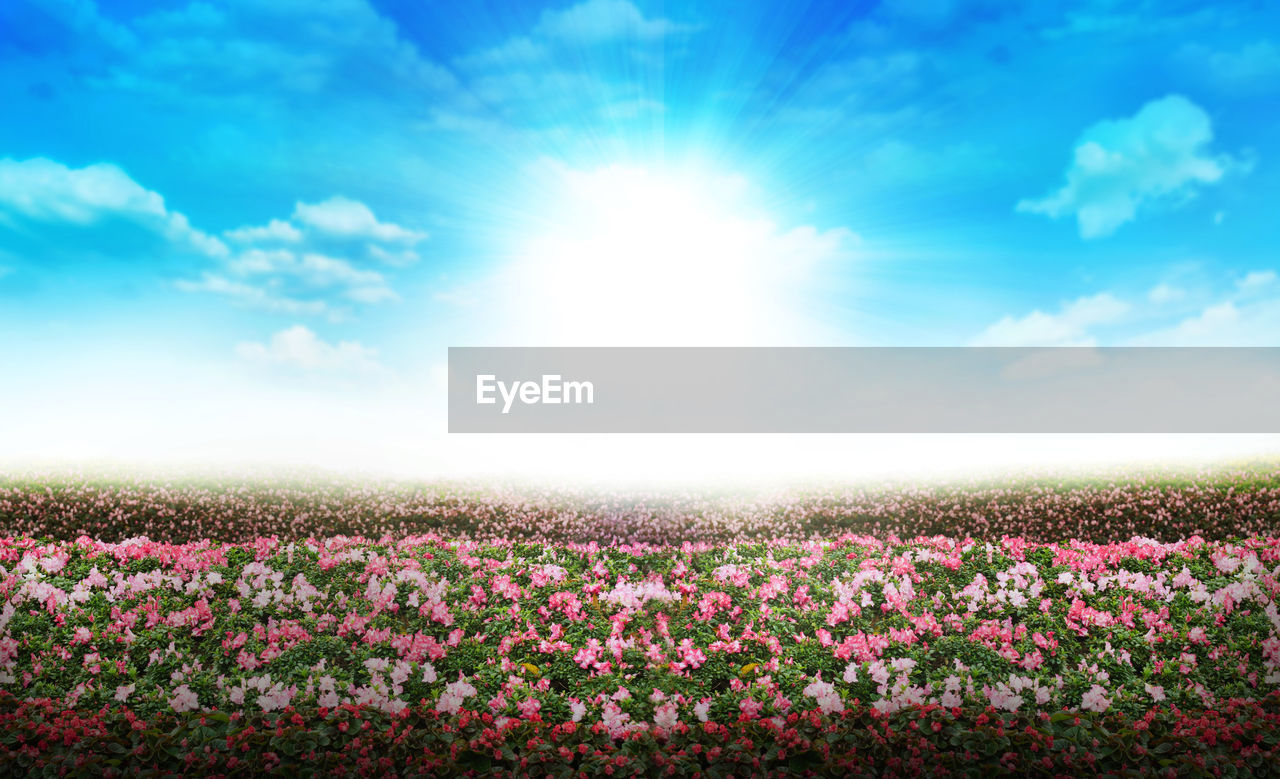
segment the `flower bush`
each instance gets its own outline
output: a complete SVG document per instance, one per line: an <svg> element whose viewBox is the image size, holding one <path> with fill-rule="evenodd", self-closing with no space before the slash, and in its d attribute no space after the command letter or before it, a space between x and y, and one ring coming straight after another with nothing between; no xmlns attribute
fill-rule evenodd
<svg viewBox="0 0 1280 779"><path fill-rule="evenodd" d="M602 516L603 495L559 506L529 498L446 498L443 493L310 493L300 487L270 491L63 482L40 490L12 481L0 501L16 532L0 540L0 761L28 772L281 773L592 775L819 773L1113 773L1264 772L1274 765L1280 724L1280 536L1273 532L1278 488L1264 478L1224 482L1001 489L991 487L842 499L808 493L788 503L776 496L755 505L788 533L744 532L746 509L717 514L730 498L675 499L662 510L683 511L709 540L582 542L574 538ZM1212 536L1094 541L1051 530L1036 510L1078 527L1090 515L1208 528ZM891 516L896 504L906 524L930 528L976 510L984 529L1022 523L1035 531L1019 535L834 533L845 517ZM494 533L514 505L525 523L544 515L570 518L532 533ZM304 533L311 510L326 531L344 522L384 529L382 536ZM609 514L655 530L660 513L633 500ZM119 535L142 526L161 532L165 516L177 524L165 541ZM428 504L449 533L396 531L424 525ZM253 536L236 526L237 511L251 530L287 526L288 532ZM481 518L459 533L467 510ZM76 525L95 534L65 537Z"/></svg>

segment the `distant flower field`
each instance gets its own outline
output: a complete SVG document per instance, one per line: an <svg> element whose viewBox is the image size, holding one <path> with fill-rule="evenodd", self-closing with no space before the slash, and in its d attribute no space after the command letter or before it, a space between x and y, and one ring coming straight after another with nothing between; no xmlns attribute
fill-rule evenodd
<svg viewBox="0 0 1280 779"><path fill-rule="evenodd" d="M1119 486L1085 483L987 485L676 498L337 485L165 486L159 483L0 482L0 592L0 773L95 774L635 775L1110 774L1266 774L1280 760L1280 485L1267 475L1242 471L1175 480L1137 477Z"/></svg>
<svg viewBox="0 0 1280 779"><path fill-rule="evenodd" d="M293 539L336 536L399 537L432 532L454 539L493 539L542 543L657 544L830 539L842 533L909 538L939 535L995 540L1006 534L1046 542L1074 539L1102 543L1125 541L1136 536L1174 542L1197 535L1209 540L1280 534L1280 462L1228 470L1131 472L1105 480L1066 475L1050 479L1019 477L939 483L889 483L856 487L710 492L609 492L458 483L422 484L289 476L215 479L73 478L43 474L0 477L0 520L8 533L72 541L82 535L108 542L143 536L173 542L209 540L247 542L263 536Z"/></svg>

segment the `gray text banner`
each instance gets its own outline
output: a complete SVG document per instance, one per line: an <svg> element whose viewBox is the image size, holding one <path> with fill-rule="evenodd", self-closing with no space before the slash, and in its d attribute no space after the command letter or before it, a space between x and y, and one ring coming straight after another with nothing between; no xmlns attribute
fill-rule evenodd
<svg viewBox="0 0 1280 779"><path fill-rule="evenodd" d="M457 347L449 348L449 431L460 433L1280 433L1280 348L1028 347L563 348Z"/></svg>

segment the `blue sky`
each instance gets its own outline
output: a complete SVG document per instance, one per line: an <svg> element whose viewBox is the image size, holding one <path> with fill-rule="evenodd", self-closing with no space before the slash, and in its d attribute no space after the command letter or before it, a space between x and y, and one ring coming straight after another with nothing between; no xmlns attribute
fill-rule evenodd
<svg viewBox="0 0 1280 779"><path fill-rule="evenodd" d="M370 417L372 407L408 409L437 390L446 346L478 344L1280 344L1280 165L1280 13L1271 3L904 1L837 3L724 2L652 3L615 0L516 4L307 0L172 3L8 0L0 13L0 370L23 379L3 389L5 405L63 421L58 430L29 421L11 434L9 453L110 453L123 435L144 451L185 419L210 419L197 439L296 413L343 418L352 430L396 423ZM167 421L141 418L163 404Z"/></svg>

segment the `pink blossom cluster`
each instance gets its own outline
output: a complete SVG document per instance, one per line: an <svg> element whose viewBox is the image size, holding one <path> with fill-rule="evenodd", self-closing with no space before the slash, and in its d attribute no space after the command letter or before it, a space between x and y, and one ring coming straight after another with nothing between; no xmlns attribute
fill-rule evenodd
<svg viewBox="0 0 1280 779"><path fill-rule="evenodd" d="M848 534L827 540L665 544L530 544L423 536L371 538L345 537L172 544L137 537L113 543L87 538L51 543L24 536L0 538L0 690L22 698L53 698L72 708L128 705L140 711L279 710L365 705L393 714L420 705L449 718L486 713L499 722L571 722L621 739L640 731L671 732L709 722L782 722L797 711L831 719L860 706L888 714L915 707L992 707L999 711L1141 712L1158 704L1210 709L1222 700L1259 700L1280 687L1280 538L1256 536L1233 541L1135 539L1107 544L936 536L907 539Z"/></svg>

